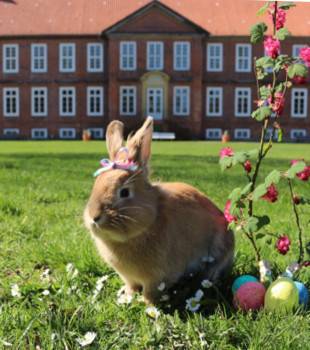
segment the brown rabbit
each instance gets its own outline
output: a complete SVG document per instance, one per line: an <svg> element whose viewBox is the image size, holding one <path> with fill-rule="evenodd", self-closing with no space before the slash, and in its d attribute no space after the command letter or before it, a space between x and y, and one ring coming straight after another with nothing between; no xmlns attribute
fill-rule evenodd
<svg viewBox="0 0 310 350"><path fill-rule="evenodd" d="M232 232L228 231L223 214L209 199L196 189L184 183L151 183L148 178L148 163L150 158L153 127L153 119L149 116L143 126L127 140L127 148L123 150L123 123L114 120L108 127L106 138L110 161L100 170L84 213L85 222L94 239L100 254L107 263L116 270L125 283L127 294L141 289L146 302L157 302L159 295L158 286L163 283L169 288L180 279L183 274L198 271L206 257L213 257L206 272L206 278L214 280L230 268L233 260L234 238Z"/></svg>

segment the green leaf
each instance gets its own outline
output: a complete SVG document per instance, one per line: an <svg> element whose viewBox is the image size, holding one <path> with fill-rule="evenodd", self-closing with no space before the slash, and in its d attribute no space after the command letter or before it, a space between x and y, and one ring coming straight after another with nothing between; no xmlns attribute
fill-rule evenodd
<svg viewBox="0 0 310 350"><path fill-rule="evenodd" d="M251 188L252 186L252 182L251 182L243 188L241 192L241 196L243 197L250 193Z"/></svg>
<svg viewBox="0 0 310 350"><path fill-rule="evenodd" d="M261 22L251 27L250 31L251 37L251 43L255 44L263 42L264 34L268 28L267 27L265 23Z"/></svg>
<svg viewBox="0 0 310 350"><path fill-rule="evenodd" d="M237 152L234 154L234 158L235 164L240 163L244 164L243 163L247 160L247 157L246 152Z"/></svg>
<svg viewBox="0 0 310 350"><path fill-rule="evenodd" d="M276 184L280 181L281 175L281 174L278 170L274 170L266 177L265 182L266 187L268 187L272 184Z"/></svg>
<svg viewBox="0 0 310 350"><path fill-rule="evenodd" d="M230 202L236 202L240 200L241 198L241 188L235 188L230 194L228 198L232 201Z"/></svg>
<svg viewBox="0 0 310 350"><path fill-rule="evenodd" d="M281 128L279 128L278 131L278 137L277 142L280 142L278 143L282 142L283 138L283 132Z"/></svg>
<svg viewBox="0 0 310 350"><path fill-rule="evenodd" d="M287 28L282 28L278 30L277 29L276 35L275 35L277 39L281 40L285 40L290 34L291 36L291 34L288 30Z"/></svg>
<svg viewBox="0 0 310 350"><path fill-rule="evenodd" d="M283 2L278 4L278 8L280 8L284 10L288 10L292 7L293 7L297 6L292 2Z"/></svg>
<svg viewBox="0 0 310 350"><path fill-rule="evenodd" d="M306 77L308 73L308 70L306 66L300 63L297 63L290 66L289 65L288 72L288 77L292 79L293 77L297 76Z"/></svg>
<svg viewBox="0 0 310 350"><path fill-rule="evenodd" d="M264 85L260 87L260 95L263 100L266 100L269 96L270 98L271 92L271 88L270 88L267 86Z"/></svg>
<svg viewBox="0 0 310 350"><path fill-rule="evenodd" d="M272 112L271 108L266 106L261 106L263 107L260 107L252 113L252 117L258 121L262 121L268 117L272 114Z"/></svg>
<svg viewBox="0 0 310 350"><path fill-rule="evenodd" d="M262 216L257 216L258 220L257 231L258 231L262 228L270 223L270 218L266 215Z"/></svg>
<svg viewBox="0 0 310 350"><path fill-rule="evenodd" d="M263 196L266 194L267 190L267 186L264 184L260 184L262 185L257 186L254 191L253 194L253 201L257 201L258 200Z"/></svg>
<svg viewBox="0 0 310 350"><path fill-rule="evenodd" d="M298 162L291 166L287 173L287 177L290 179L293 179L299 172L303 171L306 166L305 162L301 161L298 161Z"/></svg>
<svg viewBox="0 0 310 350"><path fill-rule="evenodd" d="M269 2L268 2L258 10L257 15L257 16L261 16L265 14L268 9L269 5Z"/></svg>
<svg viewBox="0 0 310 350"><path fill-rule="evenodd" d="M257 158L259 151L258 149L254 149L249 151L248 150L247 155L249 159L253 159Z"/></svg>
<svg viewBox="0 0 310 350"><path fill-rule="evenodd" d="M233 158L231 157L225 157L221 158L219 162L221 167L221 169L222 171L231 167L233 163Z"/></svg>
<svg viewBox="0 0 310 350"><path fill-rule="evenodd" d="M262 57L257 60L256 61L256 66L257 68L261 68L265 69L270 68L274 66L274 61L271 57L267 56L263 56L265 57Z"/></svg>
<svg viewBox="0 0 310 350"><path fill-rule="evenodd" d="M262 233L259 233L255 235L256 240L258 240L262 239L266 237L266 234Z"/></svg>
<svg viewBox="0 0 310 350"><path fill-rule="evenodd" d="M270 220L268 216L266 215L264 216L254 216L249 218L246 222L244 226L245 231L251 234L258 232L259 230L270 223Z"/></svg>

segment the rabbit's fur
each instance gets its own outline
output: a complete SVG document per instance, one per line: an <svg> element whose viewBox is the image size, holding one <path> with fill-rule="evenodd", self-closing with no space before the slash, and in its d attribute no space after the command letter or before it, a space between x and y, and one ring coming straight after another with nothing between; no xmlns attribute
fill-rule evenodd
<svg viewBox="0 0 310 350"><path fill-rule="evenodd" d="M125 283L127 294L141 289L146 302L154 302L158 301L159 292L158 287L163 281L168 288L172 286L182 275L198 270L202 265L203 258L207 256L214 258L214 262L210 263L205 277L214 280L231 267L233 257L234 241L232 232L228 230L223 214L206 196L191 186L181 183L151 183L148 178L148 162L150 157L153 126L153 120L149 117L141 128L127 142L130 159L138 164L138 169L134 171L116 169L112 169L101 174L96 180L89 200L84 213L85 222L93 237L100 254L106 262L116 270ZM107 143L110 159L114 160L123 143L123 123L114 120L109 126L107 132ZM129 198L120 198L121 188L130 193Z"/></svg>

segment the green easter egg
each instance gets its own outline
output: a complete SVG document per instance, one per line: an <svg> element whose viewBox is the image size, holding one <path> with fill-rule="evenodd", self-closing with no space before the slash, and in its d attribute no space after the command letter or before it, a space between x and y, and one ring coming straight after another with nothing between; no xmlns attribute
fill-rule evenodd
<svg viewBox="0 0 310 350"><path fill-rule="evenodd" d="M249 275L243 275L239 277L233 282L232 289L233 294L235 294L240 287L244 284L248 282L259 282L257 278L253 276Z"/></svg>
<svg viewBox="0 0 310 350"><path fill-rule="evenodd" d="M291 311L298 306L299 302L299 293L297 288L293 281L289 278L281 277L271 284L268 289L265 295L265 309L268 311L276 311L282 313L286 313Z"/></svg>

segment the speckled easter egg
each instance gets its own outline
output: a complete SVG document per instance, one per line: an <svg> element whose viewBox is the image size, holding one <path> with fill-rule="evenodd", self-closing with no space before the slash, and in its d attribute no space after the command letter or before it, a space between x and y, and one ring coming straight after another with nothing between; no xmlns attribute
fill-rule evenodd
<svg viewBox="0 0 310 350"><path fill-rule="evenodd" d="M256 277L249 275L243 275L239 277L233 282L232 289L233 294L235 294L240 287L244 284L248 282L258 282L258 279Z"/></svg>
<svg viewBox="0 0 310 350"><path fill-rule="evenodd" d="M299 296L299 304L305 307L307 307L309 300L309 292L307 288L303 283L296 281L294 281L294 283L298 290Z"/></svg>
<svg viewBox="0 0 310 350"><path fill-rule="evenodd" d="M264 285L259 282L247 282L240 287L237 291L234 296L234 303L235 307L240 309L244 311L254 310L258 310L263 307L264 303L264 299L266 291Z"/></svg>
<svg viewBox="0 0 310 350"><path fill-rule="evenodd" d="M281 313L285 313L291 311L298 306L299 300L299 295L297 287L291 279L282 277L272 283L269 287L266 293L265 298L265 309L268 311L276 311Z"/></svg>

